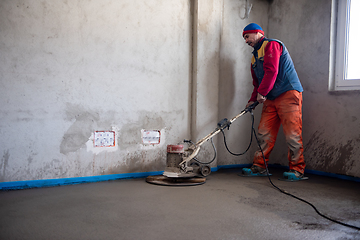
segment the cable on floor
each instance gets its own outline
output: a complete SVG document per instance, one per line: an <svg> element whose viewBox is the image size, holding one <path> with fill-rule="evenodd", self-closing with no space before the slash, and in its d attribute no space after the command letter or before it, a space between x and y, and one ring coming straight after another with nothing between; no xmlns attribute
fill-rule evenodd
<svg viewBox="0 0 360 240"><path fill-rule="evenodd" d="M269 174L268 167L266 161L265 156L261 147L258 139L256 135L255 129L252 126L254 136L255 136L258 146L260 149L262 154L266 169L268 179L272 186L278 190L282 193L292 197L309 205L314 209L317 214L326 219L338 224L348 227L358 230L360 230L360 227L359 227L345 223L342 222L334 219L325 215L318 211L318 209L311 203L286 191L276 186L272 181Z"/></svg>
<svg viewBox="0 0 360 240"><path fill-rule="evenodd" d="M323 214L311 203L286 191L276 186L271 180L265 156L258 140L254 126L254 116L252 110L250 110L250 111L252 118L251 133L251 137L250 142L246 150L242 153L234 153L230 151L227 145L224 131L221 128L221 131L223 135L224 140L224 144L228 152L233 155L238 156L245 154L249 149L251 145L252 141L252 137L255 136L255 137L257 144L261 151L265 165L266 169L267 176L271 185L282 193L286 195L290 196L311 206L315 211L317 214L326 219L335 223L351 228L355 229L360 231L360 227L359 227L345 223L342 222L327 216Z"/></svg>

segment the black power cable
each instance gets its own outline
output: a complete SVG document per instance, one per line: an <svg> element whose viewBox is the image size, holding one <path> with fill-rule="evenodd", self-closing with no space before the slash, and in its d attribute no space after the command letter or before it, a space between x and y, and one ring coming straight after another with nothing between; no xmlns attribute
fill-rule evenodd
<svg viewBox="0 0 360 240"><path fill-rule="evenodd" d="M278 190L282 193L292 197L309 205L314 209L317 214L326 219L338 224L351 228L355 229L360 231L360 227L348 224L342 222L329 217L325 215L318 211L318 210L314 205L309 202L286 191L276 186L271 180L265 156L258 140L254 126L254 116L252 110L253 109L249 109L252 117L251 136L251 137L249 145L245 152L237 154L231 152L228 148L226 143L226 139L224 131L221 129L222 132L224 137L224 142L225 146L229 153L236 156L242 155L246 153L249 149L251 145L252 141L252 136L254 135L259 148L260 148L262 154L266 169L267 176L269 180L269 181L274 188Z"/></svg>
<svg viewBox="0 0 360 240"><path fill-rule="evenodd" d="M265 156L261 147L254 128L252 125L252 130L257 142L258 146L260 149L262 154L266 169L267 176L271 185L282 193L292 197L309 205L315 210L317 214L318 214L322 217L338 224L348 227L353 228L357 230L360 230L360 227L344 223L329 217L325 215L318 211L318 210L314 205L309 202L286 191L276 186L272 181L269 174L268 167L266 161Z"/></svg>
<svg viewBox="0 0 360 240"><path fill-rule="evenodd" d="M216 159L217 153L215 146L213 142L213 138L211 138L211 143L213 147L214 151L214 156L212 160L206 163L204 162L199 161L199 160L194 157L193 160L194 160L199 163L202 164L208 165L210 164Z"/></svg>
<svg viewBox="0 0 360 240"><path fill-rule="evenodd" d="M233 155L236 156L244 155L249 150L252 143L253 138L254 118L253 113L250 109L251 117L252 115L252 120L251 135L249 144L247 148L244 152L240 153L234 153L231 151L229 149L227 145L225 133L224 133L223 129L220 129L223 135L224 143L225 146L228 152Z"/></svg>
<svg viewBox="0 0 360 240"><path fill-rule="evenodd" d="M202 162L198 160L198 159L194 157L193 160L197 162L198 163L206 165L210 164L215 160L217 155L217 151L215 146L213 142L213 138L209 139L211 140L211 142L214 152L214 156L212 160L208 162ZM196 145L195 143L190 140L184 140L184 142L194 144L192 145Z"/></svg>

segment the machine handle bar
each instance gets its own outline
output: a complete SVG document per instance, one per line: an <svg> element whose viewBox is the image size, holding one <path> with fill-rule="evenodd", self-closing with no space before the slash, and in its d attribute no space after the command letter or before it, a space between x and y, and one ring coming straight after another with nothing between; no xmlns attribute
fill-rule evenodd
<svg viewBox="0 0 360 240"><path fill-rule="evenodd" d="M205 142L219 133L222 129L229 128L230 124L232 123L247 112L251 112L259 103L258 101L255 101L253 104L246 108L242 111L236 116L230 120L227 120L226 118L222 120L218 123L218 128L217 128L212 132L206 136L202 139L198 141L195 145L190 146L189 149L195 150L194 149L199 147Z"/></svg>

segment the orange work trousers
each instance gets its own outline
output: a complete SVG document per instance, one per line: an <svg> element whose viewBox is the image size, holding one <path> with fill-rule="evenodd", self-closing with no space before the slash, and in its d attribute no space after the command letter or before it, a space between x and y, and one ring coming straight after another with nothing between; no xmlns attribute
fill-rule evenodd
<svg viewBox="0 0 360 240"><path fill-rule="evenodd" d="M290 170L295 170L303 174L305 169L305 164L303 154L302 129L302 93L295 90L291 90L282 94L274 100L266 100L263 105L261 118L258 129L258 138L265 157L266 162L268 162L270 153L274 147L280 126L282 124L288 147L288 157ZM263 168L265 168L263 157L261 150L255 152L253 164Z"/></svg>

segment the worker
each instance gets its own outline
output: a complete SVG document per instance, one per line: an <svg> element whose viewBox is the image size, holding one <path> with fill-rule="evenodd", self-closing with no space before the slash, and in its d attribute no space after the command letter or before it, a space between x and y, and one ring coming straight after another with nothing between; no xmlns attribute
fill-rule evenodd
<svg viewBox="0 0 360 240"><path fill-rule="evenodd" d="M258 128L258 138L261 149L255 152L253 162L252 168L242 168L243 175L252 176L262 176L267 175L263 154L267 163L270 154L274 146L281 123L282 125L288 147L288 151L289 171L283 173L283 178L288 180L295 181L306 179L304 176L305 165L303 153L302 130L302 95L303 89L288 50L282 42L278 40L265 38L263 29L256 23L251 23L243 29L243 38L248 45L254 48L251 64L251 72L254 89L246 107L248 107L256 101L263 104L261 118Z"/></svg>

